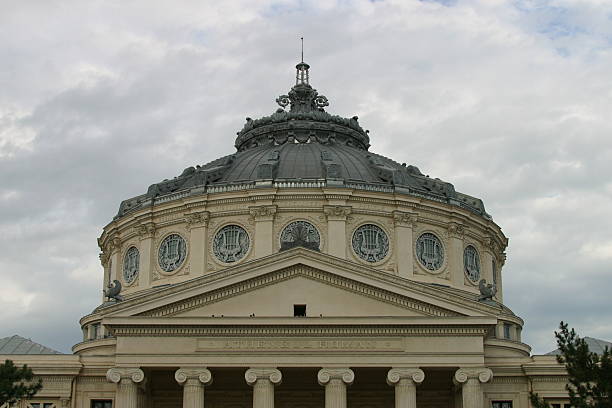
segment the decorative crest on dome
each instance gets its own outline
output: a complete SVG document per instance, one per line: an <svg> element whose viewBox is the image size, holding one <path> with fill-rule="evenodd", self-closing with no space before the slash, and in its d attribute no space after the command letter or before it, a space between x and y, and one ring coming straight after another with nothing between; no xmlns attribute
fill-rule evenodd
<svg viewBox="0 0 612 408"><path fill-rule="evenodd" d="M290 104L290 112L301 113L316 111L324 111L323 107L330 106L327 97L318 94L316 90L309 85L309 65L303 61L303 36L302 39L302 61L296 65L296 84L292 88L289 93L278 97L275 101L284 109Z"/></svg>

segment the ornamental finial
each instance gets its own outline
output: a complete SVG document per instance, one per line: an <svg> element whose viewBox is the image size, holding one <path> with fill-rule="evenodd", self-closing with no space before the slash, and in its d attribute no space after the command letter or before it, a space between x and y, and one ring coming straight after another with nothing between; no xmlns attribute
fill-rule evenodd
<svg viewBox="0 0 612 408"><path fill-rule="evenodd" d="M330 106L327 97L318 94L318 92L309 85L309 65L303 61L303 37L301 37L302 43L302 61L296 65L296 83L288 94L279 96L275 101L284 109L290 105L290 111L297 113L304 113L316 111L324 111L323 107Z"/></svg>

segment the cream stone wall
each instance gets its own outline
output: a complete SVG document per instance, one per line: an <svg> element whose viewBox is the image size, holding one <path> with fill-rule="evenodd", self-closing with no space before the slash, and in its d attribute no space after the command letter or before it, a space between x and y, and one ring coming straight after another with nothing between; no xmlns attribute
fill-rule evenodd
<svg viewBox="0 0 612 408"><path fill-rule="evenodd" d="M116 279L121 280L126 295L155 286L176 283L278 252L282 229L292 221L301 220L308 221L318 229L321 239L320 251L409 279L450 286L478 293L478 283L467 278L463 266L463 250L470 244L478 251L481 268L481 277L492 283L492 260L497 264L498 299L502 300L501 273L507 239L496 224L491 221L455 206L399 194L387 194L345 189L314 188L310 189L256 189L191 197L144 209L114 221L106 226L99 242L102 249L101 260L106 272L105 281ZM223 226L236 224L247 231L250 243L248 254L238 261L228 264L216 259L212 250L214 236ZM355 230L362 225L371 223L379 226L386 234L389 241L389 253L381 261L372 263L362 260L353 250L351 242ZM159 268L157 252L164 237L173 233L179 234L187 242L187 258L178 269L168 273ZM442 267L435 271L425 269L416 257L415 242L424 233L433 233L443 245L445 255ZM140 250L140 268L138 276L133 283L126 282L122 275L124 255L132 245Z"/></svg>

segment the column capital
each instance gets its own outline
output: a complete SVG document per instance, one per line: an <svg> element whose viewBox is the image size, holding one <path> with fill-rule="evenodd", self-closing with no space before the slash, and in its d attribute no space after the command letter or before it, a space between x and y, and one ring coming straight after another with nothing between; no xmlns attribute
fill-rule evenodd
<svg viewBox="0 0 612 408"><path fill-rule="evenodd" d="M208 226L208 223L210 219L210 213L207 211L200 211L198 212L185 213L185 219L187 223L187 228L190 229L195 228L204 227Z"/></svg>
<svg viewBox="0 0 612 408"><path fill-rule="evenodd" d="M250 368L245 373L245 379L248 384L252 386L260 379L265 379L269 381L274 384L279 384L282 379L282 374L279 369L273 368Z"/></svg>
<svg viewBox="0 0 612 408"><path fill-rule="evenodd" d="M417 214L400 211L393 211L393 216L394 224L397 226L414 227L418 221L418 218Z"/></svg>
<svg viewBox="0 0 612 408"><path fill-rule="evenodd" d="M249 207L250 218L256 221L272 221L277 211L277 205L265 205L263 206Z"/></svg>
<svg viewBox="0 0 612 408"><path fill-rule="evenodd" d="M141 240L150 239L154 237L157 228L154 222L146 222L141 224L136 227L137 232Z"/></svg>
<svg viewBox="0 0 612 408"><path fill-rule="evenodd" d="M175 379L179 384L183 385L187 380L192 379L196 379L204 385L208 385L212 383L212 373L206 368L202 367L200 368L182 368L178 369L175 373Z"/></svg>
<svg viewBox="0 0 612 408"><path fill-rule="evenodd" d="M349 368L324 368L319 371L317 375L318 383L323 386L330 382L333 379L340 379L346 384L350 385L354 380L354 372Z"/></svg>
<svg viewBox="0 0 612 408"><path fill-rule="evenodd" d="M477 379L481 383L486 383L490 381L493 377L493 373L491 369L484 367L475 367L473 368L461 368L457 370L454 376L454 380L458 383L462 384L467 382L470 379Z"/></svg>
<svg viewBox="0 0 612 408"><path fill-rule="evenodd" d="M139 368L123 368L115 367L108 370L106 374L106 377L109 382L118 383L125 379L128 379L135 383L141 383L144 379L144 372Z"/></svg>
<svg viewBox="0 0 612 408"><path fill-rule="evenodd" d="M415 367L398 367L390 369L387 375L387 383L390 385L395 385L399 383L403 379L408 379L417 384L422 383L425 377L423 370Z"/></svg>
<svg viewBox="0 0 612 408"><path fill-rule="evenodd" d="M323 205L324 213L328 220L332 220L345 221L347 217L351 214L353 208L349 206L331 205Z"/></svg>

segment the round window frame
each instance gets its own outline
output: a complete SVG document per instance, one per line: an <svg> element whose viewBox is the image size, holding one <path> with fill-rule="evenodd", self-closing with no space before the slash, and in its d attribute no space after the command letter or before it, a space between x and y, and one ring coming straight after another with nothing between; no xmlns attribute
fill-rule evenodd
<svg viewBox="0 0 612 408"><path fill-rule="evenodd" d="M130 286L134 285L137 281L139 277L140 273L140 249L135 244L130 244L127 248L123 254L122 261L122 271L121 275L123 282L126 286ZM125 274L126 270L125 269L125 262L127 257L129 253L132 248L137 251L138 261L138 266L136 272L131 281L127 281Z"/></svg>
<svg viewBox="0 0 612 408"><path fill-rule="evenodd" d="M462 266L464 274L469 282L474 286L478 285L480 280L483 278L482 261L481 257L480 252L477 247L474 243L467 243L464 247L462 255L462 261L463 265ZM469 276L467 271L465 259L466 251L469 247L473 248L476 254L478 261L478 269L479 267L478 274L479 274L476 280L472 280Z"/></svg>
<svg viewBox="0 0 612 408"><path fill-rule="evenodd" d="M428 229L425 229L415 234L416 238L414 241L414 257L419 268L431 275L439 275L445 272L447 268L448 260L448 253L446 244L444 240L445 239L441 239L439 234L432 230ZM418 242L421 237L426 234L430 234L437 238L441 245L444 252L442 262L439 268L435 270L431 270L426 267L422 264L421 260L418 255Z"/></svg>
<svg viewBox="0 0 612 408"><path fill-rule="evenodd" d="M368 221L357 225L352 231L349 236L348 245L350 246L351 252L354 258L359 261L367 265L373 266L377 266L381 265L385 263L390 259L392 251L393 245L392 241L391 236L385 227L383 227L380 223L372 221ZM360 256L355 250L353 246L353 238L356 234L357 230L366 225L373 225L381 229L386 236L387 237L388 247L387 253L385 255L381 260L373 262L368 261Z"/></svg>
<svg viewBox="0 0 612 408"><path fill-rule="evenodd" d="M251 234L244 224L234 221L230 221L220 225L212 234L210 240L209 250L212 258L217 264L224 266L231 266L236 265L242 262L249 257L250 254L254 245L253 236L252 238ZM233 262L225 262L218 258L215 253L214 248L214 242L217 236L223 228L229 227L227 226L237 226L244 230L249 240L249 244L244 256L237 260Z"/></svg>
<svg viewBox="0 0 612 408"><path fill-rule="evenodd" d="M324 243L323 236L319 227L312 220L301 218L295 218L297 219L292 219L285 223L278 231L278 239L277 237L278 248L279 252L282 247L282 237L283 233L287 227L293 223L300 222L305 222L313 226L317 232L319 236L319 252L323 252L324 248Z"/></svg>
<svg viewBox="0 0 612 408"><path fill-rule="evenodd" d="M190 252L189 242L182 233L176 231L172 231L163 235L159 240L157 245L157 249L155 255L156 263L156 269L163 275L167 276L171 276L176 274L188 264L188 260ZM162 245L167 238L172 235L177 235L184 241L185 245L185 256L183 260L177 268L169 272L164 269L163 268L159 261L159 252Z"/></svg>

